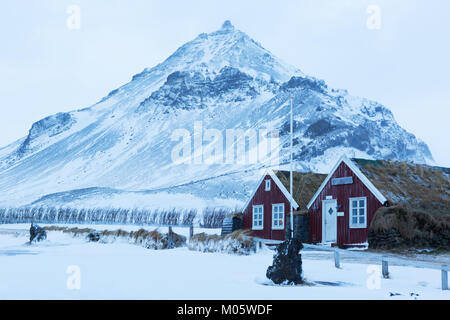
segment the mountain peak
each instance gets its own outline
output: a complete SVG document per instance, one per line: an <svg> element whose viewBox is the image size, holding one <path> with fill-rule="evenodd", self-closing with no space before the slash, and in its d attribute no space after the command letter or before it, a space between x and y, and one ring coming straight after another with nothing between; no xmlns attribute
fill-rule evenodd
<svg viewBox="0 0 450 320"><path fill-rule="evenodd" d="M158 190L172 194L186 194L197 208L207 201L229 197L224 204L237 197L244 199L255 172L264 166L285 163L289 156L289 123L287 111L289 96L293 96L295 139L294 159L298 170L327 172L341 154L346 153L358 158L377 159L412 160L419 163L432 162L432 156L427 146L398 125L390 111L376 102L351 96L346 93L327 88L325 82L304 75L296 68L284 63L229 22L225 22L220 30L202 35L186 43L162 63L133 77L132 81L116 90L91 108L51 116L33 125L28 136L5 148L0 149L0 206L5 207L32 204L37 209L37 199L55 199L44 203L56 207L72 207L88 209L100 206L110 207L113 202L123 209L133 208L139 199L132 190ZM232 147L225 145L206 155L202 167L195 162L179 164L174 160L174 152L179 145L173 139L173 133L180 128L190 129L196 121L202 121L204 128L216 128L222 132L229 129L241 130L270 131L278 129L279 147L267 159L258 159L258 163L239 163L239 156L231 163L222 162L216 151L234 154L237 141ZM146 201L153 210L170 206L167 196L155 204L157 193L145 193ZM237 139L244 142L244 152L247 156L251 150L241 133ZM230 172L237 172L242 183L237 184ZM190 162L196 155L186 155L183 148L183 156Z"/></svg>
<svg viewBox="0 0 450 320"><path fill-rule="evenodd" d="M234 30L234 26L232 24L230 20L226 20L223 24L221 28L223 30Z"/></svg>
<svg viewBox="0 0 450 320"><path fill-rule="evenodd" d="M199 35L193 40L187 43L182 46L160 66L160 69L177 71L182 70L192 70L201 69L219 73L223 67L229 66L240 70L255 78L272 79L282 82L288 81L293 75L304 75L300 70L290 65L285 63L276 57L259 43L250 38L246 33L241 31L232 24L230 20L226 20L219 29L210 33L203 33Z"/></svg>

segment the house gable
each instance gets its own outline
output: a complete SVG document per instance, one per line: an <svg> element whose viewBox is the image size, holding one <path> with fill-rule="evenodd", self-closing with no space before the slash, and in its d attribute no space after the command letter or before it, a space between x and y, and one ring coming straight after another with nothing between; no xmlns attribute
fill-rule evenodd
<svg viewBox="0 0 450 320"><path fill-rule="evenodd" d="M243 207L242 211L245 211L251 202L254 197L256 193L264 182L264 181L268 175L276 185L281 191L288 201L292 201L292 206L296 211L299 207L298 203L291 197L289 192L284 186L277 176L276 175L272 170L268 170L261 178L258 183L252 194L247 201Z"/></svg>
<svg viewBox="0 0 450 320"><path fill-rule="evenodd" d="M387 200L381 193L372 183L360 170L346 155L343 155L337 162L327 177L324 181L308 204L307 207L309 210L314 202L321 193L330 180L334 175L334 174L343 161L350 169L359 179L373 194L377 198L380 203L385 204Z"/></svg>
<svg viewBox="0 0 450 320"><path fill-rule="evenodd" d="M267 171L259 181L258 185L247 203L243 211L243 229L251 230L251 235L257 237L264 239L280 241L285 240L286 234L286 230L289 226L288 217L291 205L290 196L285 186L280 181L274 172ZM300 207L295 200L291 203L296 210ZM270 181L270 188L266 188L266 180ZM261 211L263 215L262 222L260 215Z"/></svg>
<svg viewBox="0 0 450 320"><path fill-rule="evenodd" d="M309 213L310 229L310 242L314 243L328 241L331 237L327 237L327 232L333 231L325 228L328 209L326 206L333 202L336 206L336 233L335 238L336 243L343 246L367 243L369 227L372 220L377 210L385 204L375 194L352 167L342 160L340 160L336 168L332 171L325 184L320 190L310 205ZM356 206L358 210L360 205L364 210L364 220L353 221L352 216L354 201L358 201ZM359 201L364 201L362 206ZM356 211L360 214L360 210Z"/></svg>

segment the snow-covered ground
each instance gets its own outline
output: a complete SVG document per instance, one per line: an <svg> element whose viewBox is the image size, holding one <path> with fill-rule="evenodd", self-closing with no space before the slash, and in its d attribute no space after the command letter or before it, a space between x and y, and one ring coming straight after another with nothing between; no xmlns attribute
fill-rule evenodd
<svg viewBox="0 0 450 320"><path fill-rule="evenodd" d="M58 232L49 232L47 240L42 243L27 245L28 234L23 225L0 225L0 299L450 299L450 291L441 291L441 274L440 270L399 266L390 266L391 279L380 279L380 265L370 261L342 260L342 269L336 269L330 254L307 249L303 251L304 276L310 285L298 286L272 286L265 276L266 269L272 262L273 251L266 249L250 256L239 256L223 254L194 252L184 248L157 251L120 241L110 244L93 243ZM108 230L115 230L117 226L109 226Z"/></svg>

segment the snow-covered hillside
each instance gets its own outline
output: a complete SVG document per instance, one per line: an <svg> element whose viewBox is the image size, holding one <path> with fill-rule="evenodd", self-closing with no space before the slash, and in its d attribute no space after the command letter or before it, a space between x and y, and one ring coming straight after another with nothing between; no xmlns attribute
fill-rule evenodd
<svg viewBox="0 0 450 320"><path fill-rule="evenodd" d="M433 162L430 151L424 143L398 125L389 109L376 102L351 96L346 90L336 90L328 87L325 82L305 75L298 69L283 62L227 21L217 32L200 35L180 48L161 64L135 75L130 82L115 90L91 107L66 113L59 113L36 122L30 129L28 136L0 150L0 206L41 205L92 206L98 202L102 206L110 201L126 206L175 207L186 199L186 206L196 206L203 201L210 203L220 199L228 199L230 207L241 204L247 197L264 168L273 164L269 161L259 161L255 163L208 163L206 159L188 164L174 163L172 153L179 141L173 141L173 133L180 129L187 130L193 136L195 123L201 122L203 129L215 129L222 133L229 129L279 130L280 138L279 163L284 164L288 158L289 114L289 99L293 96L295 137L294 144L297 170L327 171L338 156L344 152L351 156L415 161L422 163ZM178 194L176 203L167 203L168 196L158 198L159 192Z"/></svg>

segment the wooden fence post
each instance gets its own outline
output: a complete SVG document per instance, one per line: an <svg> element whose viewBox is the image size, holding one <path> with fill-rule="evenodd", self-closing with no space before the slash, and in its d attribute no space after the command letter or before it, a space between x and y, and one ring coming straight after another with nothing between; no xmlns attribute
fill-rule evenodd
<svg viewBox="0 0 450 320"><path fill-rule="evenodd" d="M383 278L388 279L389 277L389 275L388 262L386 257L382 257L382 274Z"/></svg>
<svg viewBox="0 0 450 320"><path fill-rule="evenodd" d="M442 265L441 270L442 289L443 290L449 290L448 287L448 266L446 265Z"/></svg>
<svg viewBox="0 0 450 320"><path fill-rule="evenodd" d="M335 266L336 268L340 268L340 255L338 249L335 249L334 254Z"/></svg>
<svg viewBox="0 0 450 320"><path fill-rule="evenodd" d="M173 240L173 231L171 226L169 226L168 233L168 248L170 249L174 247Z"/></svg>
<svg viewBox="0 0 450 320"><path fill-rule="evenodd" d="M255 245L255 253L259 252L262 248L262 241L258 240Z"/></svg>
<svg viewBox="0 0 450 320"><path fill-rule="evenodd" d="M194 234L194 228L193 224L191 224L189 230L189 241L190 241Z"/></svg>

